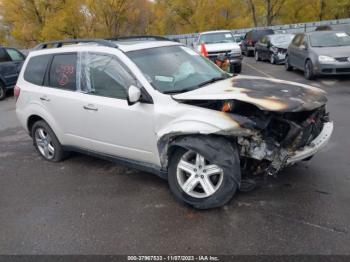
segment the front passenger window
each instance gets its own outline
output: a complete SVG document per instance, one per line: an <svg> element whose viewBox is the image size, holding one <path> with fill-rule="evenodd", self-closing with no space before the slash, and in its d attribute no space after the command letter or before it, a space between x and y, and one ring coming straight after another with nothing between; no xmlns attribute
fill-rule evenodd
<svg viewBox="0 0 350 262"><path fill-rule="evenodd" d="M81 53L81 65L82 69L81 84L81 91L89 93L95 95L113 98L123 99L127 99L127 94L126 90L130 85L135 84L135 80L133 78L121 64L115 56L106 54L92 53Z"/></svg>

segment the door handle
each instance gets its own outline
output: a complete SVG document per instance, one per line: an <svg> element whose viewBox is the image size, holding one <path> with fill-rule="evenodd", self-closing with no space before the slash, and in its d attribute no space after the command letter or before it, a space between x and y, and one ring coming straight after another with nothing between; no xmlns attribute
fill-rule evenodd
<svg viewBox="0 0 350 262"><path fill-rule="evenodd" d="M98 108L95 106L91 104L87 104L89 105L84 105L83 107L85 110L98 111Z"/></svg>
<svg viewBox="0 0 350 262"><path fill-rule="evenodd" d="M40 100L49 102L50 100L47 96L44 96L40 97Z"/></svg>

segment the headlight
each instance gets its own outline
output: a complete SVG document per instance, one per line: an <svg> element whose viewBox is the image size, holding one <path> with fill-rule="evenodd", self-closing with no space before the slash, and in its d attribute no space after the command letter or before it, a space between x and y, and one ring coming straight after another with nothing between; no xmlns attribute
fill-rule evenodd
<svg viewBox="0 0 350 262"><path fill-rule="evenodd" d="M335 58L327 56L321 55L318 57L320 63L331 63L336 61Z"/></svg>
<svg viewBox="0 0 350 262"><path fill-rule="evenodd" d="M272 52L276 54L277 52L278 54L278 48L274 46L272 46L271 49Z"/></svg>
<svg viewBox="0 0 350 262"><path fill-rule="evenodd" d="M239 50L231 50L230 55L234 57L238 57L241 56L241 51Z"/></svg>

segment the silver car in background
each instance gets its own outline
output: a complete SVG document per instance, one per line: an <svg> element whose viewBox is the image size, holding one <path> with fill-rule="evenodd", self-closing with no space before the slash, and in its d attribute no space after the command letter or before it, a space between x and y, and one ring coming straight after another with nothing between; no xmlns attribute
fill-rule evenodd
<svg viewBox="0 0 350 262"><path fill-rule="evenodd" d="M296 35L288 48L285 64L286 70L291 71L294 67L304 71L305 78L310 80L313 79L319 75L335 75L346 74L350 75L350 36L348 33L340 31L314 31L316 32L301 33Z"/></svg>

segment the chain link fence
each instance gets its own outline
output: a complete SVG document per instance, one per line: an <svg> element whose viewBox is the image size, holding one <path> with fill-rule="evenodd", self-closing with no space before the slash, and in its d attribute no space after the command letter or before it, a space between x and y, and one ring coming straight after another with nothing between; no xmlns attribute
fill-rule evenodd
<svg viewBox="0 0 350 262"><path fill-rule="evenodd" d="M275 31L283 33L296 33L313 31L319 26L345 25L348 25L350 28L350 18L347 19L331 20L315 22L294 24L280 25L265 27L249 28L239 29L235 29L231 30L233 34L244 34L249 31L253 29L264 29L269 28ZM190 33L192 34L170 35L165 36L172 40L180 42L187 45L192 45L199 33Z"/></svg>

